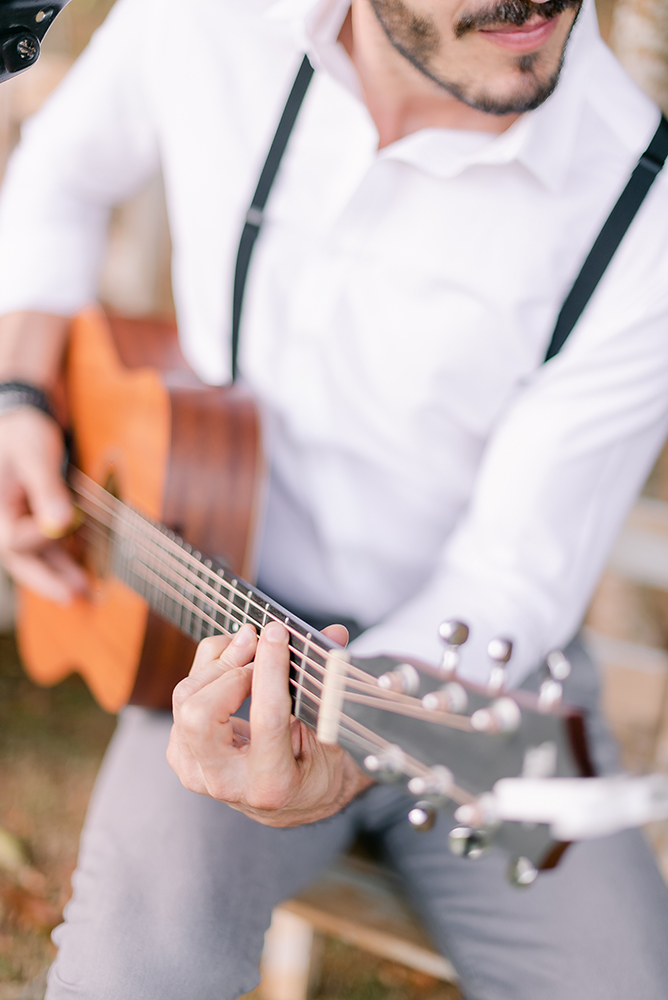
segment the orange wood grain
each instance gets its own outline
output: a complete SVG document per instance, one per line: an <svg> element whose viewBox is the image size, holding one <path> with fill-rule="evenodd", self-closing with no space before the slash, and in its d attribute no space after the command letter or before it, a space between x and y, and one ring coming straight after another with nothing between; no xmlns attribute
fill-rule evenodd
<svg viewBox="0 0 668 1000"><path fill-rule="evenodd" d="M160 517L168 465L171 430L169 395L157 371L149 368L126 369L121 365L103 312L91 309L73 321L67 369L67 389L72 424L76 428L75 445L77 466L102 485L112 467L116 473L123 499L153 517ZM116 579L101 580L92 601L80 599L63 608L25 590L21 590L17 636L27 672L40 684L54 684L75 669L83 675L98 701L107 711L116 711L129 701L142 649L149 608L141 598Z"/></svg>
<svg viewBox="0 0 668 1000"><path fill-rule="evenodd" d="M189 368L179 349L176 326L166 321L129 319L92 309L73 322L66 373L66 390L75 444L74 463L102 486L113 469L121 500L175 530L202 552L223 558L236 574L252 579L254 528L260 510L264 467L260 442L260 422L253 399L239 386L221 387L203 385ZM17 632L26 671L40 684L54 684L73 670L81 672L102 707L114 712L129 702L156 708L170 708L172 687L189 671L195 649L193 641L149 610L145 601L116 579L97 580L93 600L79 600L65 609L28 592L21 592Z"/></svg>

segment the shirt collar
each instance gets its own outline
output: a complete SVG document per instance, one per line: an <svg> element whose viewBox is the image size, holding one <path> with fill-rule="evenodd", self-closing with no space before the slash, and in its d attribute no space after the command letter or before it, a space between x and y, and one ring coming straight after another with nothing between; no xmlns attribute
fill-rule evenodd
<svg viewBox="0 0 668 1000"><path fill-rule="evenodd" d="M454 142L452 130L434 128L419 130L378 153L380 159L398 159L439 178L454 177L470 166L498 166L519 162L550 191L558 192L564 185L572 159L581 110L584 104L588 76L596 49L602 46L593 0L584 0L583 8L571 36L559 82L552 96L539 108L524 115L501 135L466 143ZM275 0L268 12L268 18L284 24L318 69L323 70L363 101L360 83L353 66L337 38L350 5L350 0Z"/></svg>

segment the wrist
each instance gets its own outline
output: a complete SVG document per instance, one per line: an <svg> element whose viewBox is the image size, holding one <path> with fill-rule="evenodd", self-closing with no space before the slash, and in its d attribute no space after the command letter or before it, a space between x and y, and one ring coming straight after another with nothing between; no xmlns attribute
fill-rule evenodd
<svg viewBox="0 0 668 1000"><path fill-rule="evenodd" d="M0 315L0 381L18 381L30 384L48 392L53 391L58 385L62 369L69 328L69 319L49 314L26 311Z"/></svg>
<svg viewBox="0 0 668 1000"><path fill-rule="evenodd" d="M38 410L55 421L56 417L50 400L45 391L40 387L29 382L17 380L0 381L0 416L7 414L26 407Z"/></svg>

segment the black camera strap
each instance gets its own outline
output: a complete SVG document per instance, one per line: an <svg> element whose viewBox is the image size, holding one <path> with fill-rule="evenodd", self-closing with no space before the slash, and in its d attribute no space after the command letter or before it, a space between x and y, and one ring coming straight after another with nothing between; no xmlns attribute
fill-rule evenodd
<svg viewBox="0 0 668 1000"><path fill-rule="evenodd" d="M560 351L581 316L621 242L668 157L668 121L662 116L659 126L648 148L640 159L629 181L605 223L560 311L545 361L550 360ZM245 289L252 253L263 222L263 213L284 153L314 72L307 56L304 56L286 103L247 214L238 249L234 278L232 328L232 378L236 380L241 316Z"/></svg>

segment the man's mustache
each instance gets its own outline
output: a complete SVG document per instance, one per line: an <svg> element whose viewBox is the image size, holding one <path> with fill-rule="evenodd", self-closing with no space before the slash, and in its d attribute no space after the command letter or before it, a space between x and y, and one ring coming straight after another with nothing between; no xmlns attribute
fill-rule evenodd
<svg viewBox="0 0 668 1000"><path fill-rule="evenodd" d="M460 19L455 27L455 37L460 38L469 32L494 25L511 24L520 27L536 16L544 20L550 20L568 9L579 10L582 4L582 0L548 0L544 3L534 3L529 0L501 0L503 1L487 8L464 16Z"/></svg>

